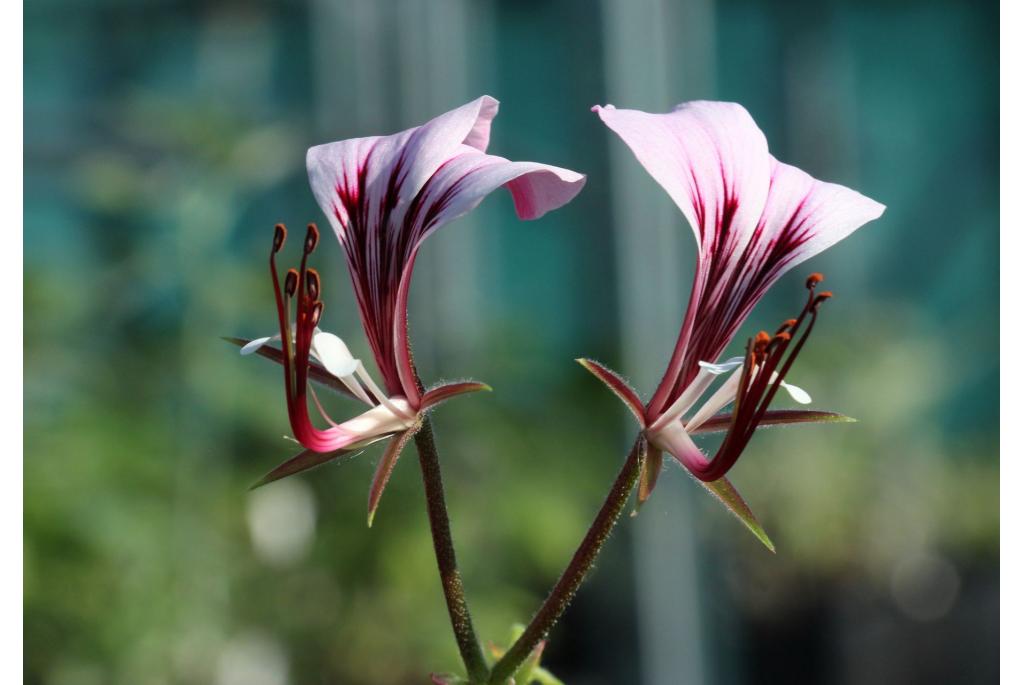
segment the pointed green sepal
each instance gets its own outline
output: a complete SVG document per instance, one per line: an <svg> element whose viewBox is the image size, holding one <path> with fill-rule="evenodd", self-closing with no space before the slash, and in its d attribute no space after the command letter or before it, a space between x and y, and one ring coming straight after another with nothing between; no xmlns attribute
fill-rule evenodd
<svg viewBox="0 0 1024 685"><path fill-rule="evenodd" d="M507 685L565 685L560 680L540 665L546 643L545 639L537 644L517 670L507 681ZM525 631L525 627L521 624L514 624L510 631L508 642L509 648L516 643ZM496 661L501 659L508 650L490 641L487 648L490 654Z"/></svg>
<svg viewBox="0 0 1024 685"><path fill-rule="evenodd" d="M743 498L727 478L722 478L716 481L710 482L697 481L704 487L732 513L738 518L749 531L773 553L775 553L775 546Z"/></svg>

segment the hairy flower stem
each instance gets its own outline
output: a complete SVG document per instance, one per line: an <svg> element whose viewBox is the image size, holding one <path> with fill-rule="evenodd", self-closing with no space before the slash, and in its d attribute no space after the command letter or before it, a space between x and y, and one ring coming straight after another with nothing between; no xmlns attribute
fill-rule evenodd
<svg viewBox="0 0 1024 685"><path fill-rule="evenodd" d="M422 427L415 436L423 479L431 531L439 572L451 622L460 653L470 679L474 683L487 683L488 669L479 641L476 636L465 597L462 580L457 565L445 500L441 471L430 418L425 416Z"/></svg>
<svg viewBox="0 0 1024 685"><path fill-rule="evenodd" d="M521 636L495 665L491 673L490 685L504 685L546 636L565 611L587 575L625 506L640 474L646 445L642 436L638 437L602 506L571 560L547 598Z"/></svg>

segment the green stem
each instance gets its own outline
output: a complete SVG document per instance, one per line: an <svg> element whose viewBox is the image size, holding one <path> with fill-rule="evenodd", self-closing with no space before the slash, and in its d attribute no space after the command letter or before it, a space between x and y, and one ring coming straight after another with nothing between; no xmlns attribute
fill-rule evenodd
<svg viewBox="0 0 1024 685"><path fill-rule="evenodd" d="M486 683L488 676L488 669L481 647L474 630L455 556L444 493L441 471L430 418L425 416L422 428L416 433L415 437L424 484L430 525L439 572L451 622L460 653L470 679L473 683Z"/></svg>
<svg viewBox="0 0 1024 685"><path fill-rule="evenodd" d="M642 435L638 437L633 447L602 506L571 560L547 598L520 637L493 668L489 682L493 685L504 685L535 648L546 636L565 611L581 585L624 508L639 477L646 447Z"/></svg>

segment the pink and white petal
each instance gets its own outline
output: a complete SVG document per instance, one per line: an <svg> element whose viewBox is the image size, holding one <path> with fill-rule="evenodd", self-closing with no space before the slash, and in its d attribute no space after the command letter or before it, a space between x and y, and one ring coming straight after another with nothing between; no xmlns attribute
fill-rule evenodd
<svg viewBox="0 0 1024 685"><path fill-rule="evenodd" d="M742 246L756 227L766 200L771 169L767 141L745 108L735 103L698 101L681 104L670 112L657 114L608 106L593 108L605 124L621 137L641 164L666 191L691 224L702 254L706 256L713 249L731 250L737 245ZM725 221L729 230L724 233L719 229Z"/></svg>
<svg viewBox="0 0 1024 685"><path fill-rule="evenodd" d="M376 136L344 140L312 147L307 151L306 162L311 189L317 202L328 219L337 236L344 242L347 228L356 217L349 216L356 203L348 200L358 200L358 194L373 184L377 176L386 170L386 164L381 159L396 156L401 147L394 139L398 136L385 137ZM374 216L367 216L368 221L376 219L376 209L372 203L367 203L367 212L374 212ZM377 151L371 164L370 157Z"/></svg>
<svg viewBox="0 0 1024 685"><path fill-rule="evenodd" d="M491 124L498 112L499 102L490 96L484 96L437 117L414 130L401 154L407 162L408 172L402 183L400 197L405 203L411 201L437 171L463 147L468 147L478 152L484 152L489 141Z"/></svg>
<svg viewBox="0 0 1024 685"><path fill-rule="evenodd" d="M885 206L853 190L841 185L819 181L796 167L779 162L773 158L771 182L763 216L758 231L758 248L752 256L754 263L777 265L771 274L771 282L794 267L837 243L868 222L878 218L885 211Z"/></svg>
<svg viewBox="0 0 1024 685"><path fill-rule="evenodd" d="M307 170L314 195L338 235L343 236L345 226L355 218L348 216L353 206L359 205L368 214L358 218L370 226L377 226L387 212L392 222L400 222L405 209L436 171L464 145L479 151L485 150L489 140L491 123L498 110L498 101L488 96L483 96L417 127L388 136L350 139L312 147L307 153Z"/></svg>
<svg viewBox="0 0 1024 685"><path fill-rule="evenodd" d="M437 228L458 218L475 208L486 196L501 186L506 186L512 194L519 219L535 219L569 202L580 192L586 180L585 175L566 169L534 162L513 162L501 157L481 153L467 146L462 146L458 154L443 165L430 180L426 188L417 220L418 236L421 240Z"/></svg>

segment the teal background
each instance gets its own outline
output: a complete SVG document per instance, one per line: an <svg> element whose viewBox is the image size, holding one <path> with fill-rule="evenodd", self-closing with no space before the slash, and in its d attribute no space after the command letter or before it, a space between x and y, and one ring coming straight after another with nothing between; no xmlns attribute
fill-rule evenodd
<svg viewBox="0 0 1024 685"><path fill-rule="evenodd" d="M329 1L35 0L25 12L25 544L25 683L52 685L409 683L458 666L435 571L416 464L410 453L400 461L371 531L364 526L366 489L381 448L250 495L248 485L291 452L279 372L259 359L240 358L218 336L266 334L275 326L265 261L274 222L323 221L307 186L302 160L310 144L404 129L487 92L502 101L490 147L496 154L571 167L590 176L577 201L537 222L518 222L504 192L426 243L411 297L414 344L425 380L470 376L492 384L494 394L456 400L435 413L457 547L479 632L498 643L537 606L580 538L634 437L622 406L572 361L583 355L606 361L649 394L671 351L692 269L693 247L684 219L588 109L597 102L657 111L689 98L741 101L764 130L774 155L823 179L844 183L888 205L885 216L779 282L740 333L749 334L792 315L807 270L822 270L836 294L791 376L820 406L856 416L859 424L780 429L757 436L733 476L778 546L771 556L673 466L638 517L625 519L552 641L544 662L568 683L984 683L998 678L997 12L995 2L755 2L751 0L336 2ZM327 324L368 359L340 251L327 240L317 256L328 297ZM670 236L669 250L648 248L654 236Z"/></svg>

